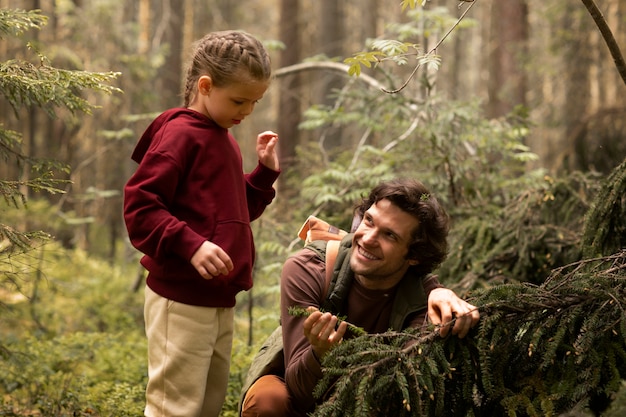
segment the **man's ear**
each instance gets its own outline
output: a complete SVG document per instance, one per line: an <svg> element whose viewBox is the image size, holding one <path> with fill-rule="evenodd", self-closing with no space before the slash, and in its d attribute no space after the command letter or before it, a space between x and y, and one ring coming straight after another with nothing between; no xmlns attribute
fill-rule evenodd
<svg viewBox="0 0 626 417"><path fill-rule="evenodd" d="M409 261L409 265L412 266L418 265L419 263L419 261L415 259L410 259Z"/></svg>
<svg viewBox="0 0 626 417"><path fill-rule="evenodd" d="M204 76L199 77L197 84L198 86L198 90L199 94L206 95L210 93L212 86L212 81L211 77L207 75L202 75Z"/></svg>

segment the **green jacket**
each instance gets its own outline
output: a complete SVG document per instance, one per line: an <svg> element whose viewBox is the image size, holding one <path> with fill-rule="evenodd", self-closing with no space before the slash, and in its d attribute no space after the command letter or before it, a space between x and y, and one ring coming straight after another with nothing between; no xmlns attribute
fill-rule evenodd
<svg viewBox="0 0 626 417"><path fill-rule="evenodd" d="M352 234L349 234L342 239L333 268L333 272L325 300L320 303L322 309L337 315L344 315L345 302L354 278L349 262L352 243ZM246 394L251 385L260 377L266 375L273 375L284 376L285 369L282 336L282 327L279 325L266 340L253 360L249 368L242 390L239 403L239 415ZM398 331L403 330L405 321L410 315L427 307L427 296L420 276L416 276L410 269L400 283L393 305L389 328ZM304 247L313 250L326 262L326 249L327 241L317 240Z"/></svg>
<svg viewBox="0 0 626 417"><path fill-rule="evenodd" d="M348 234L341 242L335 263L329 288L326 299L321 305L323 309L337 315L345 315L344 299L346 300L354 278L349 261L352 244L352 234ZM427 296L422 283L422 277L416 275L409 269L399 285L392 311L389 328L398 331L403 330L405 321L410 315L427 307ZM306 246L317 252L321 258L325 261L326 249L326 241L315 241Z"/></svg>

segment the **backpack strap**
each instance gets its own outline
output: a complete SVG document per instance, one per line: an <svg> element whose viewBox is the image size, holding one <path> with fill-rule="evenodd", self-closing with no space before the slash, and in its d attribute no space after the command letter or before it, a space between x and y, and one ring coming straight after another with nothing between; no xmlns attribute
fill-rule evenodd
<svg viewBox="0 0 626 417"><path fill-rule="evenodd" d="M327 241L336 240L341 240L347 233L347 232L336 227L323 220L311 215L307 219L303 224L298 232L298 237L303 240L306 244L316 240L323 240Z"/></svg>
<svg viewBox="0 0 626 417"><path fill-rule="evenodd" d="M342 238L346 236L347 232L334 226L323 220L311 215L305 221L298 232L298 237L303 240L307 244L317 240L323 240L327 242L326 246L325 261L326 265L325 282L325 291L324 298L326 297L332 280L334 267L340 244Z"/></svg>
<svg viewBox="0 0 626 417"><path fill-rule="evenodd" d="M333 275L333 272L341 240L330 240L327 242L326 249L325 262L326 266L325 275L325 290L324 299L328 294L328 292Z"/></svg>

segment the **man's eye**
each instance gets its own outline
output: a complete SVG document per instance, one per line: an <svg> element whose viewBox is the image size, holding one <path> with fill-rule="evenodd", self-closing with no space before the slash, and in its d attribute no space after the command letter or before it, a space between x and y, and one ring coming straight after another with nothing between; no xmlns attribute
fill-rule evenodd
<svg viewBox="0 0 626 417"><path fill-rule="evenodd" d="M386 234L388 238L395 241L396 239L397 241L397 236L393 233L390 232Z"/></svg>

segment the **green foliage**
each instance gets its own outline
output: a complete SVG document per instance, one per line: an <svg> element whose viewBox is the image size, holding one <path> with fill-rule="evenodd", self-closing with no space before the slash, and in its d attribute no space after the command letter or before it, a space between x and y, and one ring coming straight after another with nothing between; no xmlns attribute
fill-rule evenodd
<svg viewBox="0 0 626 417"><path fill-rule="evenodd" d="M0 63L0 90L17 114L18 110L23 107L37 106L47 111L50 116L55 116L54 106L64 107L73 113L80 112L90 114L94 107L88 101L76 94L76 91L89 89L106 93L121 92L117 88L106 84L121 74L112 72L101 73L73 70L65 70L52 67L45 56L38 54L39 63L35 64L21 60L10 60Z"/></svg>
<svg viewBox="0 0 626 417"><path fill-rule="evenodd" d="M302 197L310 203L312 212L318 211L331 216L338 213L345 217L352 205L375 184L382 180L399 176L418 178L428 185L453 215L467 216L473 209L483 213L498 210L516 197L520 190L540 184L544 175L541 170L526 172L525 165L536 158L522 143L528 130L526 120L518 116L503 120L488 121L483 118L478 103L469 103L449 101L434 97L419 105L413 104L398 97L381 97L379 93L370 107L356 107L352 110L360 115L358 119L371 134L357 144L349 149L331 149L326 155L314 151L312 144L298 148L299 159L309 162L309 176L301 183ZM314 114L308 112L308 117L316 117L316 126L331 121L335 125L351 126L353 117L345 117L350 113L344 108L340 113L333 108L326 108L324 114L319 107ZM364 102L360 93L353 98L344 95L345 107Z"/></svg>
<svg viewBox="0 0 626 417"><path fill-rule="evenodd" d="M582 241L585 253L588 257L608 255L626 247L626 160L615 169L602 185L597 198L586 219Z"/></svg>
<svg viewBox="0 0 626 417"><path fill-rule="evenodd" d="M11 286L3 285L5 291L0 293L3 317L0 338L3 342L0 359L0 396L5 400L0 405L0 415L36 415L57 416L80 415L109 416L137 416L142 414L147 373L146 364L146 347L142 321L142 294L130 292L129 274L121 268L114 268L79 251L68 251L55 244L48 244L35 251L14 255L13 265L21 265L20 281L16 277Z"/></svg>
<svg viewBox="0 0 626 417"><path fill-rule="evenodd" d="M30 29L39 29L47 23L47 17L41 14L40 10L34 10L28 11L2 8L4 9L0 9L0 35L8 35L16 37L21 36L26 31ZM1 39L4 36L0 36Z"/></svg>
<svg viewBox="0 0 626 417"><path fill-rule="evenodd" d="M410 39L419 39L428 38L443 32L447 32L439 44L451 34L452 28L463 28L471 26L475 23L469 19L458 19L451 15L445 7L439 7L429 8L417 7L417 1L402 1L402 10L406 12L408 22L388 24L387 29L394 37L386 39L379 38L370 41L368 46L370 50L357 52L351 57L346 58L343 62L349 66L348 74L352 76L360 76L362 72L362 67L373 68L386 61L390 61L401 67L414 61L415 71L421 67L425 67L429 70L437 70L441 63L441 59L435 52L437 48L434 48L430 51L423 51L419 44L410 41Z"/></svg>
<svg viewBox="0 0 626 417"><path fill-rule="evenodd" d="M6 179L0 180L0 195L8 206L21 207L26 205L26 197L22 189L25 187L35 192L47 192L51 194L63 193L61 186L69 182L65 180L55 178L55 173L65 173L69 170L65 165L53 160L31 157L21 152L21 135L17 132L9 130L3 129L0 123L0 158L8 162L17 161L18 166L25 165L29 166L34 177L11 180Z"/></svg>
<svg viewBox="0 0 626 417"><path fill-rule="evenodd" d="M80 95L82 91L88 90L109 94L121 91L110 84L120 73L108 72L101 73L61 69L53 67L44 55L35 50L34 63L21 59L11 59L0 63L0 93L12 107L18 118L23 107L38 107L44 109L50 117L55 117L59 108L75 113L90 113L95 106L90 103ZM0 179L0 193L6 203L16 206L27 203L24 188L37 192L45 191L52 194L63 193L61 187L68 182L54 175L67 172L67 167L53 160L32 157L21 150L21 135L17 132L6 130L0 124L0 158L15 164L29 174L19 179ZM39 29L48 19L38 11L30 11L3 9L0 12L0 30L2 34L20 37L28 29ZM0 224L0 241L8 241L12 249L27 251L31 241L37 242L48 237L45 233L21 231L10 225ZM25 48L32 52L35 47L27 42ZM4 261L6 250L0 253L0 262Z"/></svg>
<svg viewBox="0 0 626 417"><path fill-rule="evenodd" d="M19 117L18 111L23 107L37 106L45 110L51 118L55 116L55 107L65 108L73 113L79 112L89 114L95 106L80 96L79 92L86 90L109 94L122 91L109 84L121 74L114 72L93 72L61 69L53 67L46 56L37 51L32 43L26 43L26 48L34 53L34 63L20 59L12 59L0 63L0 91ZM4 9L0 15L0 30L5 33L20 37L26 29L33 28L39 29L48 19L38 11L25 11Z"/></svg>
<svg viewBox="0 0 626 417"><path fill-rule="evenodd" d="M594 175L575 172L560 179L547 176L534 187L527 187L503 206L492 205L481 214L467 209L457 211L453 214L454 224L450 242L450 253L439 272L443 279L453 285L458 282L463 289L514 281L540 284L552 268L561 266L581 259L581 232L586 214L598 190L598 179Z"/></svg>
<svg viewBox="0 0 626 417"><path fill-rule="evenodd" d="M366 415L421 416L555 416L572 409L577 403L589 401L595 411L603 411L608 404L608 397L620 389L626 373L626 285L626 251L612 256L578 262L554 270L543 285L511 284L495 286L475 293L472 302L481 309L481 324L465 339L439 337L436 328L369 335L345 341L324 358L324 377L316 389L317 396L324 396L325 402L315 410L314 416L361 416L361 410L371 410Z"/></svg>
<svg viewBox="0 0 626 417"><path fill-rule="evenodd" d="M11 398L0 406L0 414L27 416L41 415L52 416L86 415L117 416L137 416L142 414L145 354L145 344L136 331L132 333L136 339L126 334L84 333L76 332L49 339L27 338L7 346L9 352L3 360L3 365L0 369L0 390Z"/></svg>
<svg viewBox="0 0 626 417"><path fill-rule="evenodd" d="M349 67L348 71L349 75L353 75L357 76L361 75L361 66L364 66L368 68L372 68L372 63L376 63L380 62L381 58L385 56L385 53L378 51L370 51L368 52L361 52L354 55L353 57L347 58L344 61Z"/></svg>

